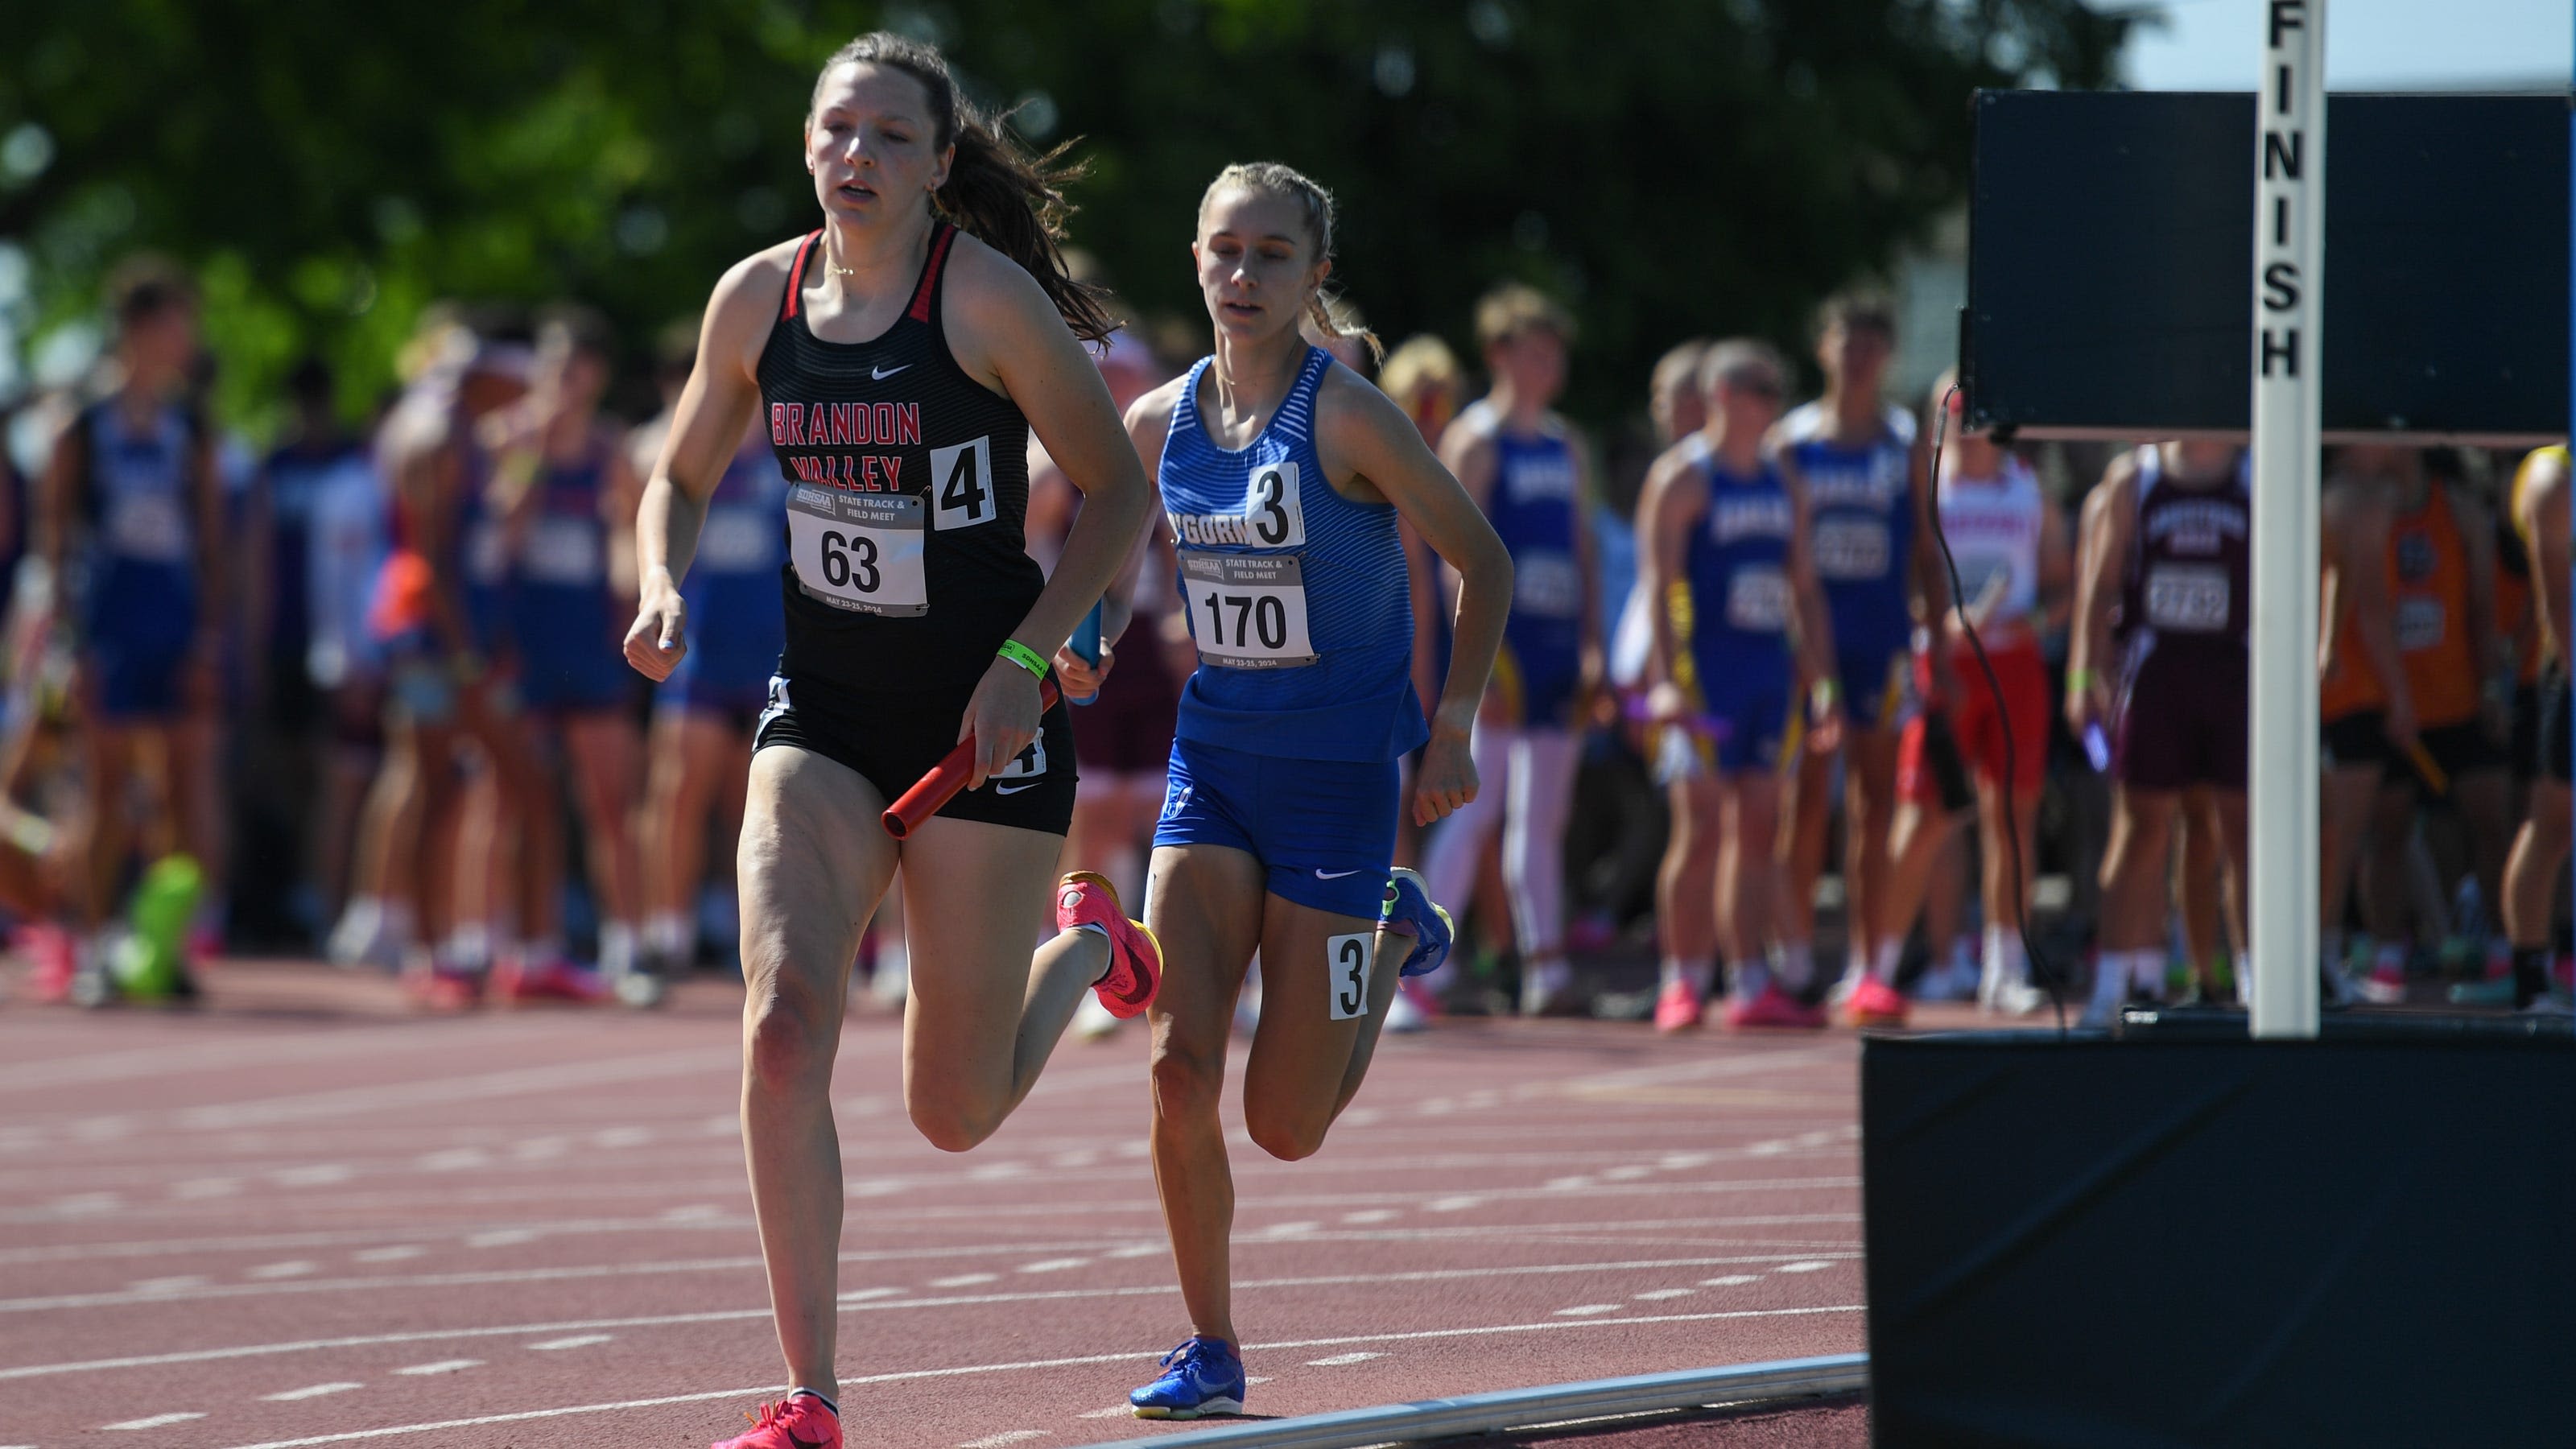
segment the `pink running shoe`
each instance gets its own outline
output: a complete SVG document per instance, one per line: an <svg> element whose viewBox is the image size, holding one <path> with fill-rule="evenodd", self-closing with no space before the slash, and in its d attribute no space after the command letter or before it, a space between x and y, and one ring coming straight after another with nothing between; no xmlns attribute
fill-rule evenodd
<svg viewBox="0 0 2576 1449"><path fill-rule="evenodd" d="M1844 1010L1846 1022L1856 1028L1881 1027L1902 1027L1907 1022L1908 1004L1903 994L1874 974L1870 974L1857 984L1846 1000Z"/></svg>
<svg viewBox="0 0 2576 1449"><path fill-rule="evenodd" d="M1700 997L1687 980L1674 980L1666 984L1659 995L1655 1007L1654 1021L1657 1032L1669 1034L1698 1027L1702 1024L1703 1007Z"/></svg>
<svg viewBox="0 0 2576 1449"><path fill-rule="evenodd" d="M455 969L436 964L422 956L408 963L402 972L401 983L405 995L421 1008L436 1011L469 1011L481 1003L486 983L482 973Z"/></svg>
<svg viewBox="0 0 2576 1449"><path fill-rule="evenodd" d="M29 958L32 964L26 983L31 999L40 1002L60 1002L69 998L78 967L75 944L69 932L53 922L37 921L20 926L13 944L17 952Z"/></svg>
<svg viewBox="0 0 2576 1449"><path fill-rule="evenodd" d="M578 965L559 954L532 962L513 955L504 955L492 967L492 989L500 999L514 1003L554 1001L587 1004L604 1001L612 994L596 972Z"/></svg>
<svg viewBox="0 0 2576 1449"><path fill-rule="evenodd" d="M830 1409L810 1395L798 1395L777 1404L762 1404L757 1415L745 1415L754 1420L754 1427L745 1434L709 1445L711 1449L844 1449L840 1421Z"/></svg>
<svg viewBox="0 0 2576 1449"><path fill-rule="evenodd" d="M1098 998L1112 1016L1123 1019L1139 1015L1151 1004L1159 988L1162 957L1158 942L1144 925L1125 916L1112 883L1098 873L1079 871L1066 874L1060 882L1054 921L1059 932L1093 924L1104 928L1110 945L1110 966L1093 986Z"/></svg>
<svg viewBox="0 0 2576 1449"><path fill-rule="evenodd" d="M1761 992L1749 1000L1731 997L1724 1015L1725 1024L1733 1029L1760 1028L1822 1029L1827 1023L1821 1008L1805 1004L1790 996L1777 982L1766 983Z"/></svg>
<svg viewBox="0 0 2576 1449"><path fill-rule="evenodd" d="M2363 998L2370 1003L2386 1005L2402 1004L2407 998L2407 979L2403 958L2383 955L2376 962L2360 988Z"/></svg>

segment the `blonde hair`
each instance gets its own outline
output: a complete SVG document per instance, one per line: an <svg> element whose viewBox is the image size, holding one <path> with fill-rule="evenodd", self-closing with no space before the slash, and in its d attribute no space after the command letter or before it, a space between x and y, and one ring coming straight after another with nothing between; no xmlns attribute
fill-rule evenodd
<svg viewBox="0 0 2576 1449"><path fill-rule="evenodd" d="M1446 387L1454 393L1463 389L1464 370L1447 344L1435 335L1425 334L1408 339L1388 355L1381 369L1380 389L1410 413L1415 396L1433 387Z"/></svg>
<svg viewBox="0 0 2576 1449"><path fill-rule="evenodd" d="M1202 216L1210 199L1228 187L1291 199L1301 206L1309 239L1322 262L1333 258L1335 204L1332 195L1323 186L1281 162L1232 163L1222 170L1203 193L1200 209ZM1355 338L1365 343L1375 361L1382 367L1387 354L1378 336L1350 319L1337 314L1338 295L1321 285L1309 298L1303 318L1324 338Z"/></svg>
<svg viewBox="0 0 2576 1449"><path fill-rule="evenodd" d="M1489 350L1532 331L1547 331L1569 345L1575 340L1576 330L1572 316L1562 304L1533 287L1520 283L1507 283L1488 293L1476 306L1475 325L1479 347Z"/></svg>

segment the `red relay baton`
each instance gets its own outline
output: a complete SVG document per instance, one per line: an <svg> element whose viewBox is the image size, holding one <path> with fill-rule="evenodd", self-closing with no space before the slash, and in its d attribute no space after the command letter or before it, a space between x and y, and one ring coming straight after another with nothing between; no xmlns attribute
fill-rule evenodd
<svg viewBox="0 0 2576 1449"><path fill-rule="evenodd" d="M901 841L963 791L970 779L977 742L970 733L884 812L881 818L885 831ZM1051 677L1040 681L1041 712L1055 708L1061 697L1056 681Z"/></svg>

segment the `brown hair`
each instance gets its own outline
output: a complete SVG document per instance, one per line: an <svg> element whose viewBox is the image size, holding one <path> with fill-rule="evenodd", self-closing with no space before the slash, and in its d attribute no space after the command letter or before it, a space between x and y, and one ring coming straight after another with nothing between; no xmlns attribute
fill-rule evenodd
<svg viewBox="0 0 2576 1449"><path fill-rule="evenodd" d="M1832 295L1820 306L1816 315L1815 330L1818 337L1838 326L1846 331L1863 329L1876 331L1881 337L1893 341L1897 334L1895 306L1885 294L1871 289L1851 289Z"/></svg>
<svg viewBox="0 0 2576 1449"><path fill-rule="evenodd" d="M195 306L196 292L185 273L174 264L156 255L142 254L126 258L110 275L106 289L111 313L120 332L174 310Z"/></svg>
<svg viewBox="0 0 2576 1449"><path fill-rule="evenodd" d="M1074 143L1069 140L1040 155L1029 155L1006 130L1008 115L987 112L959 93L947 61L937 48L887 31L859 36L832 54L818 75L812 106L819 103L823 80L843 64L868 64L901 71L919 82L930 105L935 149L957 148L947 180L931 198L938 213L1014 261L1036 279L1076 335L1089 343L1105 341L1118 327L1106 306L1104 290L1070 276L1063 256L1064 222L1074 209L1063 189L1088 175L1088 163L1066 159Z"/></svg>
<svg viewBox="0 0 2576 1449"><path fill-rule="evenodd" d="M1699 361L1697 377L1703 394L1713 395L1720 384L1733 384L1750 371L1759 369L1767 371L1774 386L1785 387L1788 375L1785 360L1770 344L1759 339L1739 337L1724 339L1709 345Z"/></svg>
<svg viewBox="0 0 2576 1449"><path fill-rule="evenodd" d="M1231 163L1210 183L1199 204L1202 215L1209 199L1227 187L1284 197L1300 203L1310 240L1320 260L1332 260L1335 200L1324 187L1287 165L1277 162ZM1336 316L1326 287L1319 287L1308 301L1305 318L1326 338L1354 337L1364 342L1382 367L1386 351L1377 335L1363 327L1345 327Z"/></svg>
<svg viewBox="0 0 2576 1449"><path fill-rule="evenodd" d="M1507 283L1488 293L1476 306L1475 325L1479 347L1488 350L1532 331L1547 331L1569 345L1575 340L1575 323L1570 313L1558 302L1533 287L1520 283Z"/></svg>

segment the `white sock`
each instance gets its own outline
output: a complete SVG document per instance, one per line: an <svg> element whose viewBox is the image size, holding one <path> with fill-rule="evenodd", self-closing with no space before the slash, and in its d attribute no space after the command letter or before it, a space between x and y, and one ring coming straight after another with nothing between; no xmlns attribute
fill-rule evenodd
<svg viewBox="0 0 2576 1449"><path fill-rule="evenodd" d="M2158 1000L2164 999L2167 982L2167 962L2162 950L2150 948L2129 952L2131 960L2130 980L2136 990Z"/></svg>
<svg viewBox="0 0 2576 1449"><path fill-rule="evenodd" d="M1551 957L1533 961L1526 969L1527 978L1532 983L1547 991L1561 991L1571 984L1573 975L1570 963L1562 957Z"/></svg>
<svg viewBox="0 0 2576 1449"><path fill-rule="evenodd" d="M1949 949L1949 958L1954 969L1975 970L1979 965L1979 954L1975 937L1962 933L1953 937Z"/></svg>
<svg viewBox="0 0 2576 1449"><path fill-rule="evenodd" d="M2018 985L2028 983L2028 962L2025 950L2017 934L1998 924L1990 924L1985 928L1984 939L1985 960L2002 980Z"/></svg>
<svg viewBox="0 0 2576 1449"><path fill-rule="evenodd" d="M1688 962L1676 956L1663 957L1660 985L1665 988L1677 981L1687 981L1695 994L1704 1000L1714 980L1714 965L1708 962Z"/></svg>
<svg viewBox="0 0 2576 1449"><path fill-rule="evenodd" d="M459 923L451 933L441 953L443 960L452 970L480 971L488 967L493 955L490 933L484 922Z"/></svg>
<svg viewBox="0 0 2576 1449"><path fill-rule="evenodd" d="M602 924L599 933L599 965L602 970L615 975L632 970L637 960L638 934L635 926L630 921L612 920Z"/></svg>
<svg viewBox="0 0 2576 1449"><path fill-rule="evenodd" d="M659 910L648 915L642 927L643 949L648 953L662 958L681 957L690 954L693 943L689 937L689 923L678 910Z"/></svg>
<svg viewBox="0 0 2576 1449"><path fill-rule="evenodd" d="M1770 974L1777 977L1784 989L1794 993L1805 990L1812 981L1814 968L1811 942L1783 940L1773 944L1771 951L1772 969Z"/></svg>
<svg viewBox="0 0 2576 1449"><path fill-rule="evenodd" d="M2231 974L2233 990L2233 999L2242 1002L2250 1002L2252 989L2249 954L2242 952L2233 953L2231 961Z"/></svg>
<svg viewBox="0 0 2576 1449"><path fill-rule="evenodd" d="M395 946L408 945L414 938L416 926L413 908L408 901L396 899L382 902L378 906L386 939Z"/></svg>
<svg viewBox="0 0 2576 1449"><path fill-rule="evenodd" d="M1886 939L1879 943L1875 959L1871 967L1872 973L1884 984L1894 986L1900 967L1903 951L1903 943L1896 939Z"/></svg>

